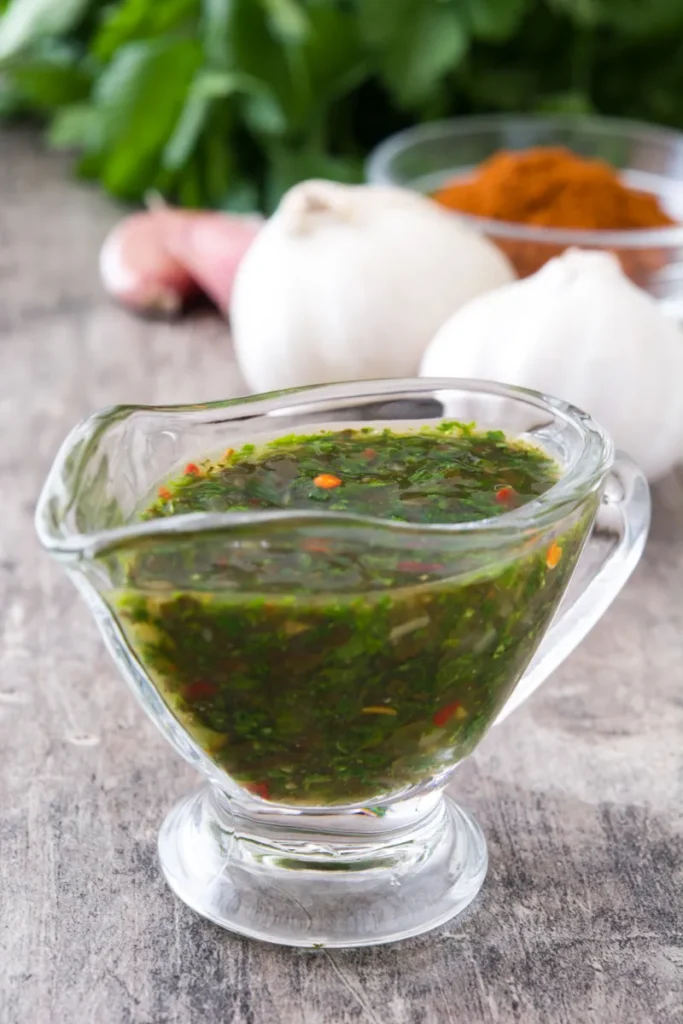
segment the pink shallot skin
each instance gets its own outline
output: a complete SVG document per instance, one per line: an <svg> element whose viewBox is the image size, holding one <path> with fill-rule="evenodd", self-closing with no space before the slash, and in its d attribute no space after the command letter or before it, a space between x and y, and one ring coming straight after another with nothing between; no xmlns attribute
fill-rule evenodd
<svg viewBox="0 0 683 1024"><path fill-rule="evenodd" d="M263 218L202 211L186 211L165 207L130 215L122 219L109 233L100 251L100 272L103 285L110 295L132 311L148 315L177 316L200 292L206 295L227 315L234 278L239 264L261 226Z"/></svg>

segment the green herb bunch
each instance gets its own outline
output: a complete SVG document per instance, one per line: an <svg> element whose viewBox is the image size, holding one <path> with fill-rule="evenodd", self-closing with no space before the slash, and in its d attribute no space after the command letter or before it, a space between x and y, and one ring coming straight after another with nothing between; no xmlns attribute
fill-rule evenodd
<svg viewBox="0 0 683 1024"><path fill-rule="evenodd" d="M183 205L230 209L273 208L282 192L298 180L316 175L347 181L362 180L362 161L369 148L386 135L417 120L493 110L598 111L683 126L683 2L677 0L139 0L0 0L0 117L36 115L46 118L51 144L79 151L78 173L99 181L110 194L136 201L153 188Z"/></svg>

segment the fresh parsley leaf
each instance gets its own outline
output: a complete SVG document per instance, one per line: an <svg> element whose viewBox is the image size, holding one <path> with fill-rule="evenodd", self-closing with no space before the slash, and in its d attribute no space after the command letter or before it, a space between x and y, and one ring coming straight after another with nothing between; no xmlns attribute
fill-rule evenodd
<svg viewBox="0 0 683 1024"><path fill-rule="evenodd" d="M32 44L39 40L52 36L61 36L76 26L89 5L90 0L12 0L0 20L0 62L26 50Z"/></svg>
<svg viewBox="0 0 683 1024"><path fill-rule="evenodd" d="M149 0L123 0L123 2L105 7L103 17L92 43L92 50L96 57L105 62L111 60L119 48L133 41L154 38L183 28L195 32L199 19L197 0L164 0L154 3Z"/></svg>
<svg viewBox="0 0 683 1024"><path fill-rule="evenodd" d="M102 119L104 139L104 163L101 171L103 183L113 194L124 197L133 197L152 183L157 169L162 148L172 134L202 56L197 45L192 39L162 40L155 42L133 42L121 48L99 78L94 93L94 104Z"/></svg>
<svg viewBox="0 0 683 1024"><path fill-rule="evenodd" d="M427 102L447 74L457 68L468 48L469 37L466 23L462 16L460 4L449 0L396 0L395 4L382 3L382 0L362 0L363 18L361 22L368 39L376 46L381 75L400 105L410 108Z"/></svg>
<svg viewBox="0 0 683 1024"><path fill-rule="evenodd" d="M92 76L76 48L54 40L41 40L29 55L14 68L12 76L14 88L24 107L43 112L49 112L86 98L89 94L92 83Z"/></svg>
<svg viewBox="0 0 683 1024"><path fill-rule="evenodd" d="M525 15L533 5L533 0L464 0L464 6L469 26L474 37L492 41L506 40L514 32L518 30Z"/></svg>

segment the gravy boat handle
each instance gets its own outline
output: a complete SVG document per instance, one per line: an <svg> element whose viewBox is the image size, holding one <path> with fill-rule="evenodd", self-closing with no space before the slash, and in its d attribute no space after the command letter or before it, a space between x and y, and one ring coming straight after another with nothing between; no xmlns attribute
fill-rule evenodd
<svg viewBox="0 0 683 1024"><path fill-rule="evenodd" d="M564 600L528 668L493 724L498 725L531 696L580 643L607 610L624 586L638 562L646 542L650 523L651 505L649 490L645 476L630 457L617 451L614 464L607 477L603 497L593 527Z"/></svg>

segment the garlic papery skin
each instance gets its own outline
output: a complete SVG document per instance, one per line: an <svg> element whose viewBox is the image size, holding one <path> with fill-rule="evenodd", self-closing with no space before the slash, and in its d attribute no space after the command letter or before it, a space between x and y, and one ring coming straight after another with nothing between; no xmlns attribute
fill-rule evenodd
<svg viewBox="0 0 683 1024"><path fill-rule="evenodd" d="M326 181L307 181L289 191L240 264L230 306L230 318L238 362L247 381L256 392L333 381L416 375L425 348L439 326L468 300L514 279L514 272L500 250L457 217L421 195L402 189L344 185Z"/></svg>
<svg viewBox="0 0 683 1024"><path fill-rule="evenodd" d="M571 402L591 415L609 433L617 446L635 458L651 481L663 475L683 458L683 330L661 311L655 299L632 283L624 274L617 259L607 252L572 250L548 262L538 273L470 302L442 326L427 349L419 371L422 377L476 377L532 388Z"/></svg>

